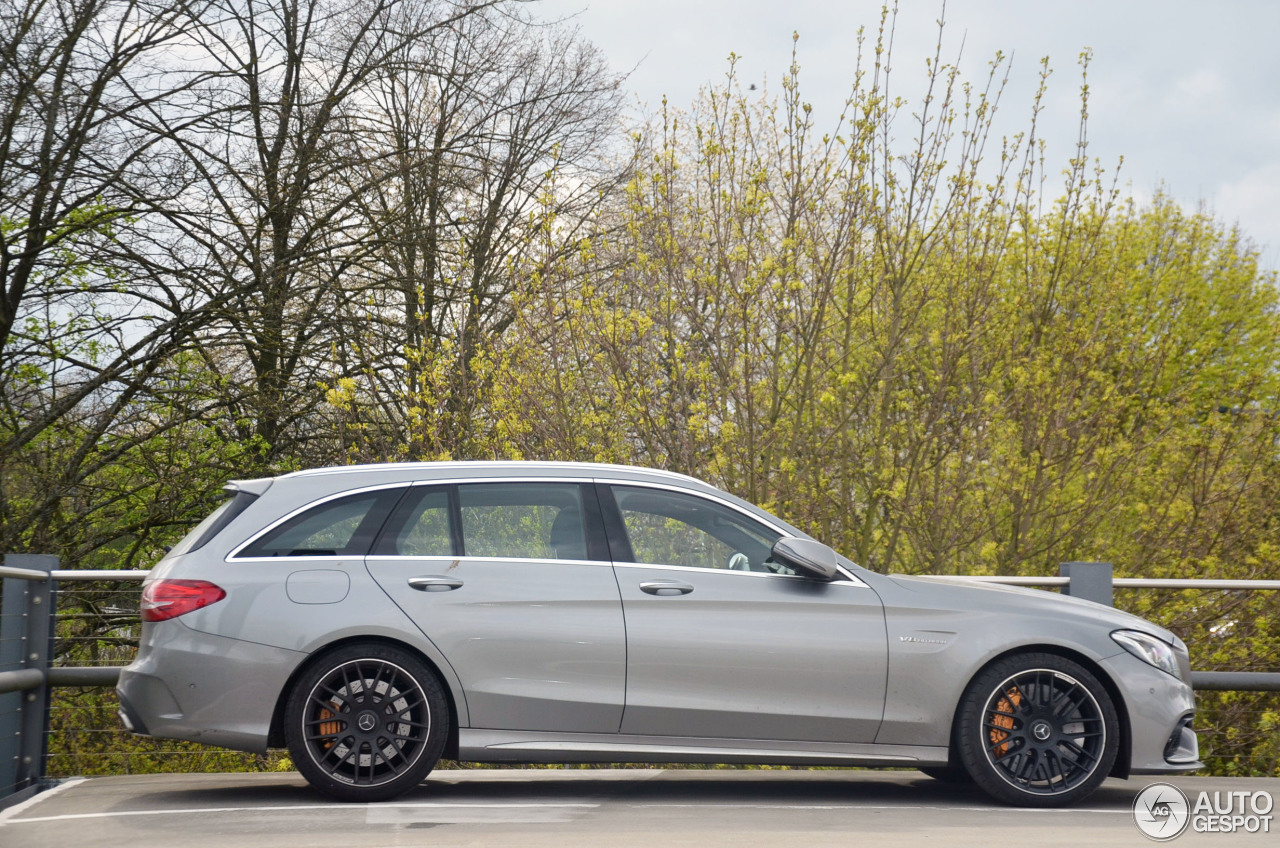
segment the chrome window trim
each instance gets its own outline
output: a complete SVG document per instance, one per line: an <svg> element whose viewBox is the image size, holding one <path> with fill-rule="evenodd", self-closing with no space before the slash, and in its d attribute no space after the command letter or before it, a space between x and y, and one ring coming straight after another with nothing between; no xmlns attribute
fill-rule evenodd
<svg viewBox="0 0 1280 848"><path fill-rule="evenodd" d="M612 566L612 562L606 561L574 559L544 558L495 557L475 556L463 556L459 557L436 555L422 556L402 555L387 556L370 555L360 558L371 562L398 561L427 561L456 563L499 563L506 564L539 563L602 566Z"/></svg>

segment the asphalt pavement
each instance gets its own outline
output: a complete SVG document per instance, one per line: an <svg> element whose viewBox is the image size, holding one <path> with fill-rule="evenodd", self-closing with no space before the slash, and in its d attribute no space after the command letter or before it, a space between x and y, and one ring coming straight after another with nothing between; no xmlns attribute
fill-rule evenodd
<svg viewBox="0 0 1280 848"><path fill-rule="evenodd" d="M1135 846L1155 844L1139 831L1132 808L1139 791L1157 779L1110 780L1080 807L1051 811L1010 808L993 803L971 786L944 784L913 771L810 770L480 769L435 771L419 788L392 802L366 805L334 804L313 793L296 773L128 776L70 780L0 813L0 846L7 848L99 848L103 846L234 846L238 848L380 846L642 846L646 848L689 846L1023 846ZM1257 811L1280 798L1280 779L1168 778L1200 812L1171 846L1280 846L1280 829L1271 826L1280 809L1263 815Z"/></svg>

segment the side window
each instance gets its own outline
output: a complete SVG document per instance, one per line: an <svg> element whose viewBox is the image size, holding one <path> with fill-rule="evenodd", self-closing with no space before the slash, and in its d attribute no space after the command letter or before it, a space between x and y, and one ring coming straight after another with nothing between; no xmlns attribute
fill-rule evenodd
<svg viewBox="0 0 1280 848"><path fill-rule="evenodd" d="M546 559L588 559L581 488L573 483L490 483L459 485L458 492L464 553L468 556Z"/></svg>
<svg viewBox="0 0 1280 848"><path fill-rule="evenodd" d="M706 499L670 491L638 487L612 486L612 492L624 525L635 561L644 563L791 574L791 569L768 561L772 545L781 535L735 511Z"/></svg>
<svg viewBox="0 0 1280 848"><path fill-rule="evenodd" d="M415 487L399 504L387 524L386 529L375 544L374 555L385 556L454 556L450 523L448 493L447 489Z"/></svg>
<svg viewBox="0 0 1280 848"><path fill-rule="evenodd" d="M403 488L362 493L328 501L288 520L261 537L237 555L241 558L270 557L361 556L366 553L388 510L404 492Z"/></svg>
<svg viewBox="0 0 1280 848"><path fill-rule="evenodd" d="M258 496L247 492L240 491L224 502L181 540L170 553L175 556L198 550L218 534L256 500Z"/></svg>

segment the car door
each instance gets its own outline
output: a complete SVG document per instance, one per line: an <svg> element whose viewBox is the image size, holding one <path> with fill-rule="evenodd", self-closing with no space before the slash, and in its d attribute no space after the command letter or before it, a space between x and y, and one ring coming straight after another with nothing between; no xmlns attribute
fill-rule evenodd
<svg viewBox="0 0 1280 848"><path fill-rule="evenodd" d="M392 514L366 562L371 576L446 657L462 684L472 728L518 730L617 732L622 715L625 679L625 638L619 592L608 557L593 487L588 484L551 481L510 481L415 487Z"/></svg>
<svg viewBox="0 0 1280 848"><path fill-rule="evenodd" d="M781 533L727 501L656 486L611 484L600 487L627 629L627 692L621 732L640 735L859 743L873 741L882 717L886 686L887 646L882 605L872 589L849 577L827 582L800 575L769 561L770 548Z"/></svg>

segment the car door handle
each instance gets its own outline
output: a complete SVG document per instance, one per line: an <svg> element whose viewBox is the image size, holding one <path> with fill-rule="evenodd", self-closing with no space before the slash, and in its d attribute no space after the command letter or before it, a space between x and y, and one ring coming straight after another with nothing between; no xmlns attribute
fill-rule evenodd
<svg viewBox="0 0 1280 848"><path fill-rule="evenodd" d="M431 575L433 576L419 576L409 578L408 583L410 587L417 590L430 592L439 591L447 591L459 588L463 585L463 580L457 578Z"/></svg>
<svg viewBox="0 0 1280 848"><path fill-rule="evenodd" d="M639 586L641 590L649 594L660 596L684 595L692 592L694 587L688 583L672 580L652 580L640 582Z"/></svg>

